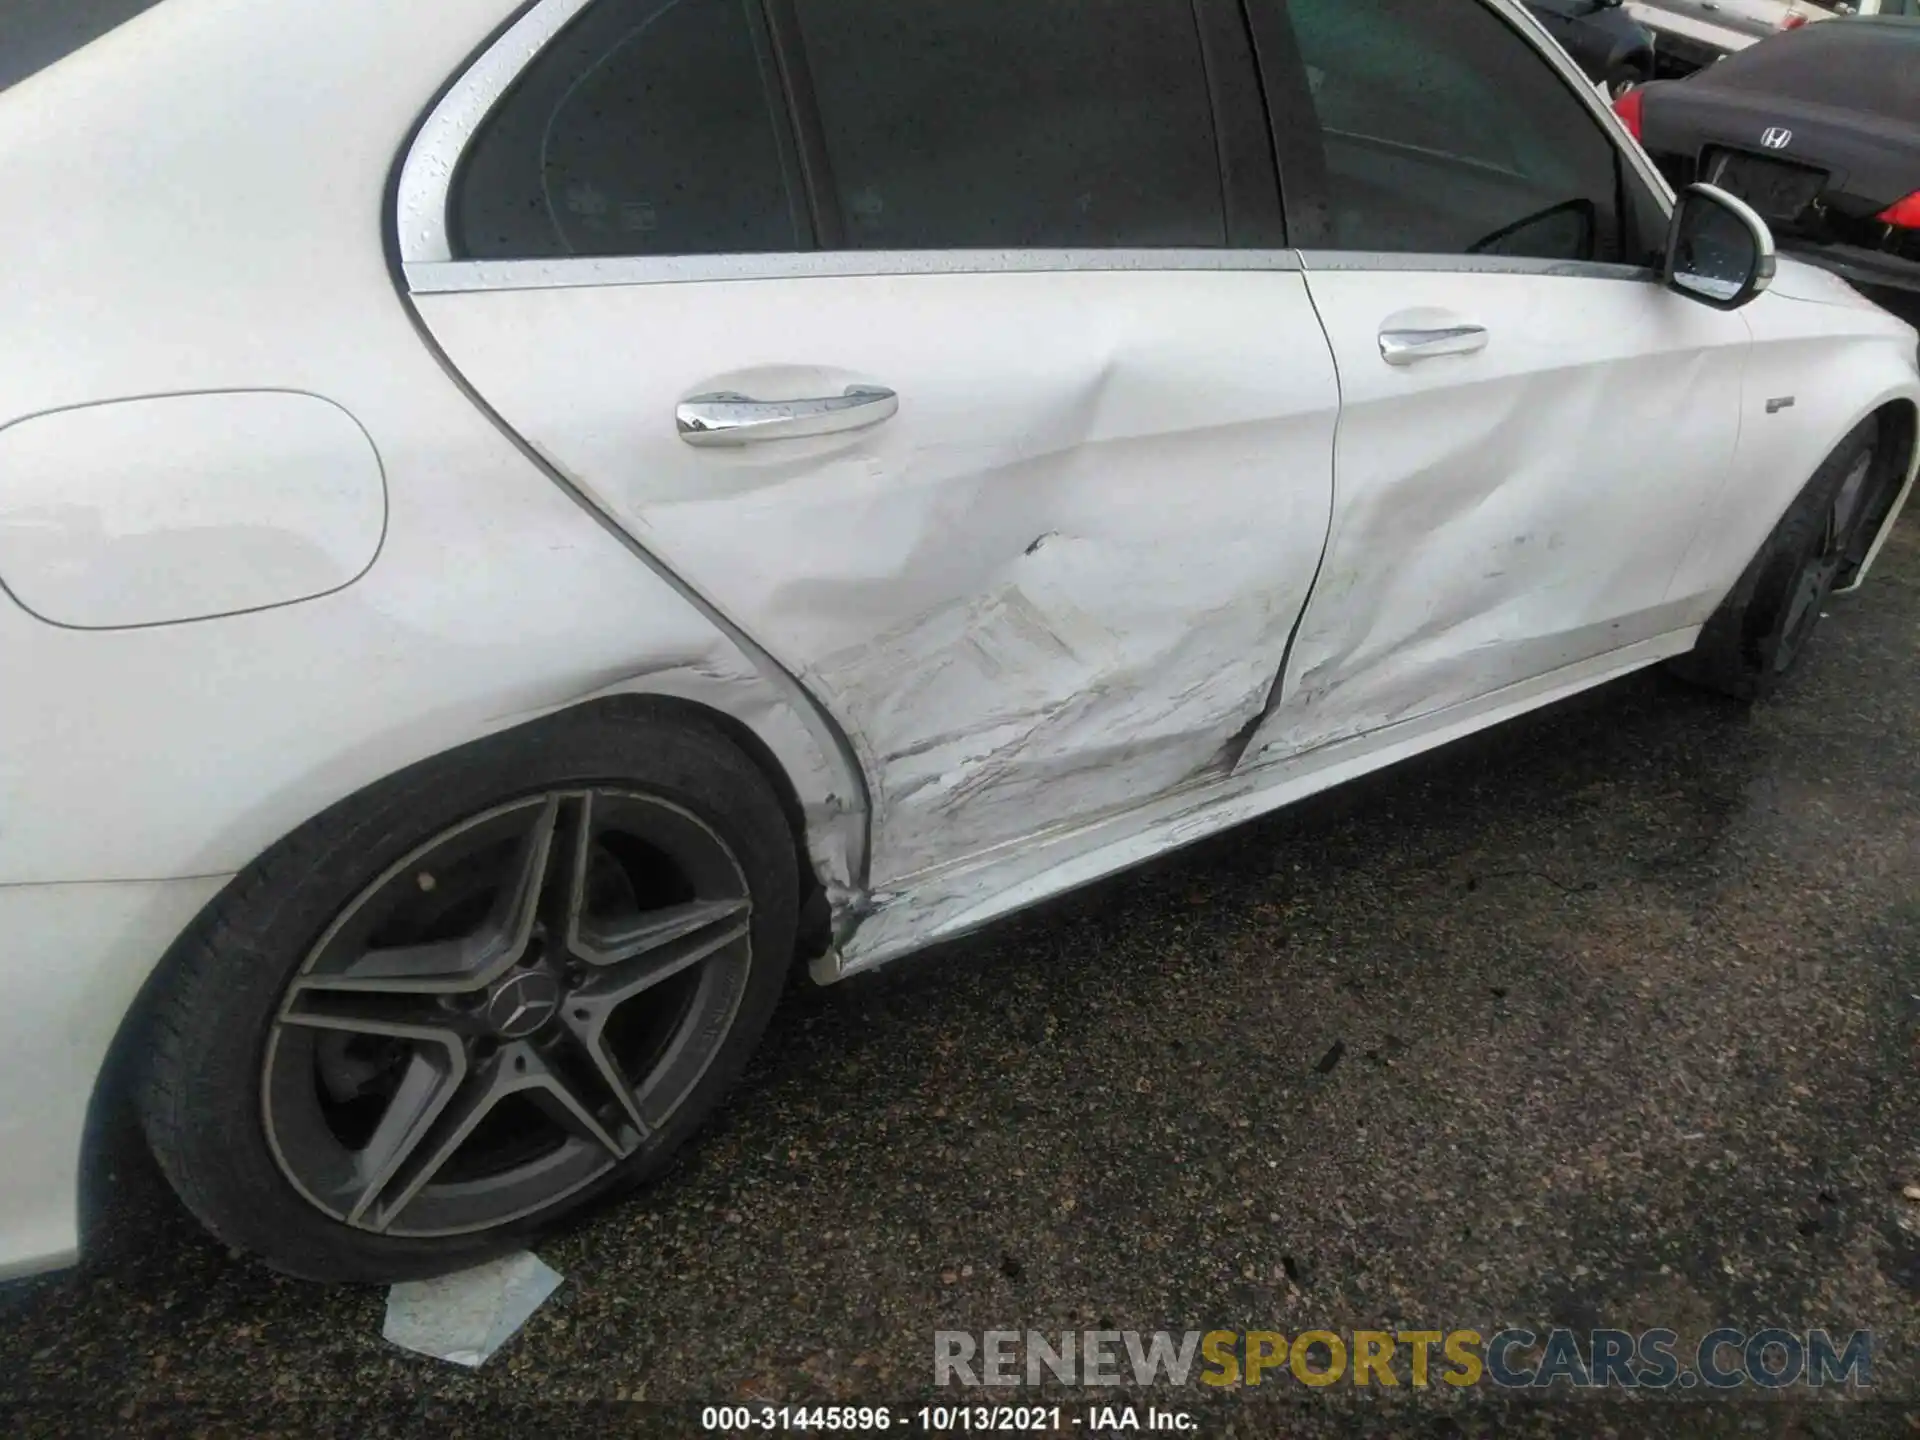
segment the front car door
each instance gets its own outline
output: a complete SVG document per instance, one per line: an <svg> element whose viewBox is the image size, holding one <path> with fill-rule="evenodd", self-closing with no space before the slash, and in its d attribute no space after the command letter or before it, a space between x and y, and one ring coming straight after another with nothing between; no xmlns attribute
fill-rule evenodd
<svg viewBox="0 0 1920 1440"><path fill-rule="evenodd" d="M1334 348L1343 392L1332 535L1275 710L1247 753L1249 764L1285 756L1438 712L1610 656L1652 658L1684 648L1711 597L1673 593L1672 580L1735 454L1748 331L1745 321L1665 291L1654 268L1666 207L1602 122L1596 99L1515 7L1476 0L1262 0L1262 55L1275 98L1290 220L1303 248L1309 288Z"/></svg>
<svg viewBox="0 0 1920 1440"><path fill-rule="evenodd" d="M1332 358L1285 235L1257 77L1236 4L1183 0L550 0L534 8L431 116L401 182L400 238L413 304L458 372L549 467L810 690L852 741L872 789L871 888L884 893L957 859L1131 806L1230 767L1268 699L1327 534L1337 390Z"/></svg>

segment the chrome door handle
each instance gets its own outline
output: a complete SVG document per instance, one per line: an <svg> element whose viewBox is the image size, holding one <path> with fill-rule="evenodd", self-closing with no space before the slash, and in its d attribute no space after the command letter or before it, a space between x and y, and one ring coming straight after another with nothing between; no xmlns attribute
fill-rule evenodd
<svg viewBox="0 0 1920 1440"><path fill-rule="evenodd" d="M1441 328L1425 329L1393 329L1381 331L1378 338L1382 357L1389 365L1404 366L1427 358L1474 353L1485 348L1489 337L1485 327L1471 323Z"/></svg>
<svg viewBox="0 0 1920 1440"><path fill-rule="evenodd" d="M676 419L680 439L697 447L725 447L816 436L862 429L884 422L898 412L898 394L884 387L850 386L841 396L785 401L764 401L731 391L693 396L677 406Z"/></svg>

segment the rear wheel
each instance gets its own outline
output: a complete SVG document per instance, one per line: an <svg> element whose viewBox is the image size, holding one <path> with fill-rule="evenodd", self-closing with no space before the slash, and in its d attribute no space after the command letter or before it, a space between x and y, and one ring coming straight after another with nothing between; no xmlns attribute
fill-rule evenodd
<svg viewBox="0 0 1920 1440"><path fill-rule="evenodd" d="M380 1283L452 1270L510 1248L608 1189L659 1170L738 1074L780 995L794 947L797 860L779 803L758 770L714 732L654 716L600 712L570 717L500 737L415 768L328 811L239 876L171 962L159 997L141 1101L156 1157L191 1209L220 1237L295 1275Z"/></svg>
<svg viewBox="0 0 1920 1440"><path fill-rule="evenodd" d="M1886 515L1890 487L1900 483L1895 467L1882 463L1879 422L1870 419L1851 433L1820 467L1703 630L1694 652L1674 662L1673 668L1681 677L1740 699L1758 699L1770 694L1801 659L1837 581L1871 541L1872 527Z"/></svg>

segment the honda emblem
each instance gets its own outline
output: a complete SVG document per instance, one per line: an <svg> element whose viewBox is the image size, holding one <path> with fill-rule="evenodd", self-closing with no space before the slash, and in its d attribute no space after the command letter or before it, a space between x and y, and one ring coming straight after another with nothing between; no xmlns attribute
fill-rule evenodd
<svg viewBox="0 0 1920 1440"><path fill-rule="evenodd" d="M1771 150L1780 150L1786 148L1791 141L1793 132L1787 128L1775 126L1767 129L1762 136L1762 146Z"/></svg>

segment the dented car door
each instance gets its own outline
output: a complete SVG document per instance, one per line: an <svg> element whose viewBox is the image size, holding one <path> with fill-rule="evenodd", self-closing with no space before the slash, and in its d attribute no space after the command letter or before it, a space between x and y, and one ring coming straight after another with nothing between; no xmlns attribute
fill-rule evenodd
<svg viewBox="0 0 1920 1440"><path fill-rule="evenodd" d="M1279 704L1248 750L1249 765L1423 717L1698 624L1699 596L1671 594L1673 579L1734 457L1749 332L1744 317L1698 305L1664 289L1651 265L1663 216L1569 76L1524 31L1479 0L1288 0L1286 14L1300 55L1300 105L1319 125L1297 139L1287 178L1290 205L1298 196L1308 286L1334 347L1343 391L1334 522L1321 575L1291 653Z"/></svg>
<svg viewBox="0 0 1920 1440"><path fill-rule="evenodd" d="M898 7L866 0L797 0L794 35L759 30L759 8L728 0L604 0L538 57L459 162L445 263L408 267L418 314L467 382L560 473L803 682L849 735L870 781L874 888L1057 826L1071 825L1231 768L1265 706L1319 561L1331 513L1336 371L1294 253L1285 247L1253 64L1233 5L1154 0L1128 6L983 0ZM808 122L789 133L790 101Z"/></svg>

